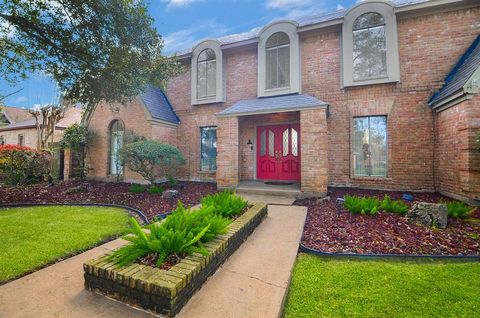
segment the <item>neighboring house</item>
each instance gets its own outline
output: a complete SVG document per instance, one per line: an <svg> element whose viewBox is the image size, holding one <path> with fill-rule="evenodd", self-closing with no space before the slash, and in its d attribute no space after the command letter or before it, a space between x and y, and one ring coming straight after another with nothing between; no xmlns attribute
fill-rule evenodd
<svg viewBox="0 0 480 318"><path fill-rule="evenodd" d="M440 191L448 195L472 201L480 199L480 155L475 144L475 137L480 127L480 95L478 91L480 78L480 1L442 1L402 0L398 1L363 1L348 9L291 20L274 22L255 32L202 41L178 58L186 68L183 73L170 81L165 95L158 89L151 87L127 106L102 104L86 117L90 127L97 135L90 152L91 177L105 179L121 175L125 181L140 181L140 177L127 170L114 168L124 136L129 131L178 146L188 163L178 174L182 179L216 181L219 188L235 188L244 180L277 180L298 182L304 195L325 195L328 186L343 186L416 191Z"/></svg>
<svg viewBox="0 0 480 318"><path fill-rule="evenodd" d="M32 118L32 115L26 109L13 107L4 106L0 106L0 129L1 129L9 125L24 121ZM0 146L7 143L13 143L7 140L7 136L13 138L10 134L4 133L0 133ZM17 138L15 143L24 142L23 137L17 135L16 138Z"/></svg>

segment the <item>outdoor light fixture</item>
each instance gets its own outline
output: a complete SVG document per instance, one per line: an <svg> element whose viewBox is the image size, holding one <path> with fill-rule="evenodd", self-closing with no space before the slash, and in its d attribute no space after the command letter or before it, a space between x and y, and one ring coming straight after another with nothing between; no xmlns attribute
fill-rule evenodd
<svg viewBox="0 0 480 318"><path fill-rule="evenodd" d="M247 143L247 145L250 145L251 146L251 150L253 150L253 144L250 138Z"/></svg>

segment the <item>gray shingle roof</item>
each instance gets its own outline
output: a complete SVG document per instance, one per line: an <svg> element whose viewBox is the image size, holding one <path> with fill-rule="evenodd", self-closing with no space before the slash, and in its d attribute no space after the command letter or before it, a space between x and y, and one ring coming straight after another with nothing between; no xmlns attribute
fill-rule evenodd
<svg viewBox="0 0 480 318"><path fill-rule="evenodd" d="M146 87L146 91L139 95L141 99L153 118L175 124L180 124L180 119L174 111L172 106L167 97L161 89L150 85Z"/></svg>
<svg viewBox="0 0 480 318"><path fill-rule="evenodd" d="M462 56L446 77L444 81L445 83L442 88L431 97L428 103L432 108L436 103L448 97L462 89L473 74L480 66L480 35L478 35L471 45Z"/></svg>
<svg viewBox="0 0 480 318"><path fill-rule="evenodd" d="M300 17L292 20L296 21L299 25L299 27L303 27L316 24L330 21L338 19L343 18L348 9L335 10L337 11L323 12ZM223 45L235 43L253 39L258 38L260 32L263 27L258 27L247 32L236 34L227 35L216 39ZM431 1L433 0L394 0L390 2L392 2L395 8L405 7L404 6L422 3ZM189 54L192 50L191 48L187 48L177 53L179 55Z"/></svg>
<svg viewBox="0 0 480 318"><path fill-rule="evenodd" d="M328 106L327 103L309 95L303 94L290 94L292 95L287 95L271 97L266 97L249 100L242 100L229 107L216 115L223 116L246 115L250 114L267 113L294 111L307 108L316 108L322 106Z"/></svg>

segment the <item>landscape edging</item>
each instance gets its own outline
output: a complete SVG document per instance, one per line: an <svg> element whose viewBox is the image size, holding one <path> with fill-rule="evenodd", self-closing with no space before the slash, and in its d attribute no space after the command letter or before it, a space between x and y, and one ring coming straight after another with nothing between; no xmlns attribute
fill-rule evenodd
<svg viewBox="0 0 480 318"><path fill-rule="evenodd" d="M373 254L369 253L365 254L351 253L340 253L324 252L317 249L312 248L305 246L302 242L299 245L299 251L305 253L319 256L335 258L346 258L350 257L362 259L406 259L404 260L413 259L434 259L441 260L454 259L468 261L480 261L480 256L470 255L433 255L411 254Z"/></svg>
<svg viewBox="0 0 480 318"><path fill-rule="evenodd" d="M71 203L24 203L4 204L0 204L0 209L3 208L27 207L38 206L90 206L107 207L111 207L122 208L129 211L133 212L139 216L143 221L143 225L149 224L148 218L146 216L143 212L137 209L127 206L115 204L91 203L82 203L75 202Z"/></svg>
<svg viewBox="0 0 480 318"><path fill-rule="evenodd" d="M213 240L203 244L209 252L208 257L195 253L182 259L179 263L166 270L134 263L127 266L119 266L107 258L109 253L86 262L84 268L85 288L92 291L96 291L129 304L161 314L172 316L178 313L190 298L202 285L225 261L229 256L233 254L263 220L267 214L267 205L263 203L256 203L243 214L231 223L229 231L225 234L219 235Z"/></svg>

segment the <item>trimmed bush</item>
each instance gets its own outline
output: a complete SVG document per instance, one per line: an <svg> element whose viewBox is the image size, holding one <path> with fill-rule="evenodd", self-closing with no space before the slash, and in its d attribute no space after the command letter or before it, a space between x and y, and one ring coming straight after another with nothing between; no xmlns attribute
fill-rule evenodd
<svg viewBox="0 0 480 318"><path fill-rule="evenodd" d="M396 213L402 215L406 215L409 209L409 207L406 203L401 200L393 200L387 195L385 195L380 207L383 211L391 213Z"/></svg>
<svg viewBox="0 0 480 318"><path fill-rule="evenodd" d="M370 215L374 215L378 213L380 208L381 203L377 198L373 197L362 197L345 195L344 207L351 213L355 214Z"/></svg>
<svg viewBox="0 0 480 318"><path fill-rule="evenodd" d="M185 160L181 152L176 147L153 140L143 140L124 145L120 150L120 156L122 161L131 171L139 173L143 178L153 184L160 177L164 177L171 176L178 168L178 166L185 164Z"/></svg>
<svg viewBox="0 0 480 318"><path fill-rule="evenodd" d="M38 151L29 147L14 145L0 145L0 173L4 174L4 180L7 185L23 185L43 181L48 177L51 157L47 152Z"/></svg>

